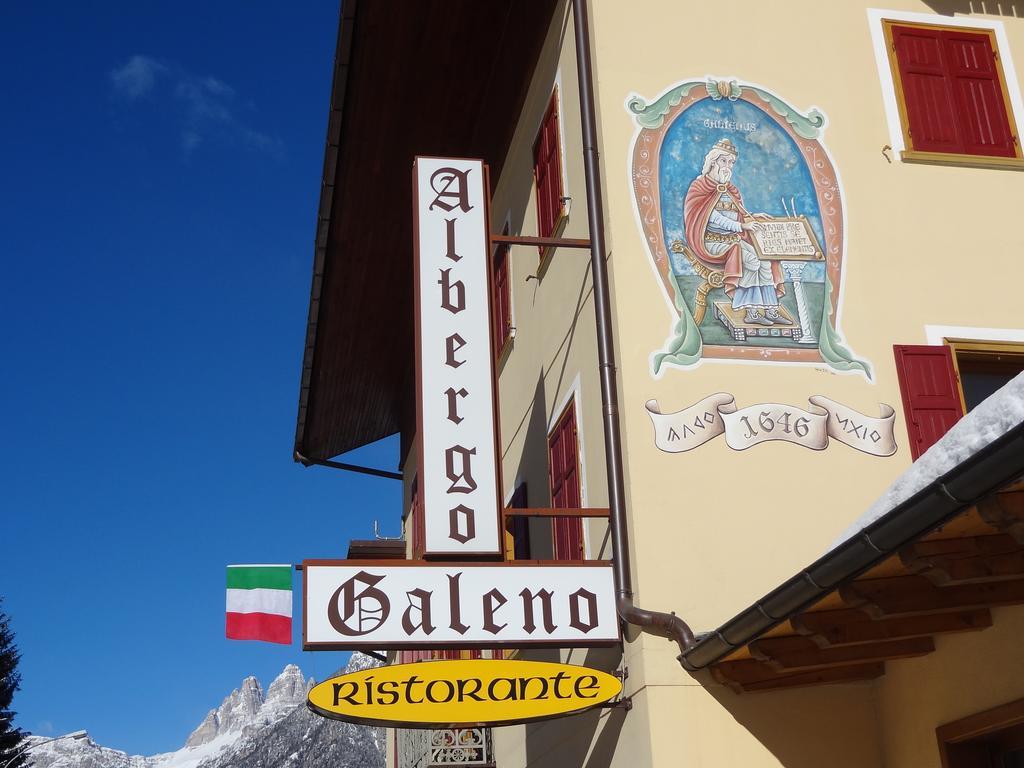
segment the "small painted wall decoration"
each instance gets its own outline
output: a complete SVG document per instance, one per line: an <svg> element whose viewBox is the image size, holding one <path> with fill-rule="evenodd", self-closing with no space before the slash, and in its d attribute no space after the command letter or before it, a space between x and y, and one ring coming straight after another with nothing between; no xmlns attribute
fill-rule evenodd
<svg viewBox="0 0 1024 768"><path fill-rule="evenodd" d="M871 377L870 366L847 349L838 327L845 253L844 212L839 178L821 139L827 118L815 108L803 114L766 89L749 84L708 78L678 83L650 104L635 95L626 104L638 127L630 165L637 213L652 262L674 314L671 334L664 347L651 354L652 374L660 377L668 367L690 368L705 359L812 364Z"/></svg>
<svg viewBox="0 0 1024 768"><path fill-rule="evenodd" d="M724 435L726 444L734 450L742 451L767 442L778 441L791 443L816 451L825 450L833 440L876 457L891 457L897 450L894 432L895 410L887 404L879 404L879 417L869 416L823 395L809 396L807 408L778 403L761 403L740 408L731 393L719 392L707 396L688 407L669 413L663 412L657 400L650 400L644 405L654 427L656 448L668 453L682 453L697 448L720 435Z"/></svg>

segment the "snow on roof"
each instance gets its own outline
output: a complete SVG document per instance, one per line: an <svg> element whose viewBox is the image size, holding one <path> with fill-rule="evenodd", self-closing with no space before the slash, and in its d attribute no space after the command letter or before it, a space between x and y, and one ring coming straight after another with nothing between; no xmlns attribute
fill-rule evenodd
<svg viewBox="0 0 1024 768"><path fill-rule="evenodd" d="M831 551L886 514L943 475L1019 424L1024 420L1024 374L1023 372L968 413L920 457L860 516L832 543L827 551Z"/></svg>

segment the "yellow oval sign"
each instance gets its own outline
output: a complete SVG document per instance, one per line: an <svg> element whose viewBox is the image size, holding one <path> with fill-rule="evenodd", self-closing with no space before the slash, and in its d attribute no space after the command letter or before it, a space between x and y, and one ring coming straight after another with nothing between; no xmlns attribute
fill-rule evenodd
<svg viewBox="0 0 1024 768"><path fill-rule="evenodd" d="M422 662L373 668L329 679L310 689L307 706L324 717L366 724L406 727L436 727L504 725L550 718L579 712L614 698L623 689L620 680L611 674L585 667L538 661L477 659Z"/></svg>

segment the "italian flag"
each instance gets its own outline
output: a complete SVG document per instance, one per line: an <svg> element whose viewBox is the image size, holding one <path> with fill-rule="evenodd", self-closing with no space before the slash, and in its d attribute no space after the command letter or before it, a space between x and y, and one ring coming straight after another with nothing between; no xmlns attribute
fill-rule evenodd
<svg viewBox="0 0 1024 768"><path fill-rule="evenodd" d="M288 565L229 565L227 569L226 638L240 640L257 640L285 644L292 644L292 567Z"/></svg>

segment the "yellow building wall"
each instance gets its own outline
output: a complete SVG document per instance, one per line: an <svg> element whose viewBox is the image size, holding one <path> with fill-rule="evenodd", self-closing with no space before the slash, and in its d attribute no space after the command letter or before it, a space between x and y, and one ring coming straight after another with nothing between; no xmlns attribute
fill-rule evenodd
<svg viewBox="0 0 1024 768"><path fill-rule="evenodd" d="M513 245L508 256L514 337L498 365L503 478L506 501L520 483L527 482L529 505L539 507L549 505L547 453L547 437L571 398L575 402L581 467L581 493L583 506L606 507L607 499L593 297L589 253L586 249L563 249L547 253L542 261L538 247ZM533 172L533 144L553 92L557 91L563 147L562 160L564 194L570 198L558 236L569 238L588 238L587 210L580 133L580 112L572 32L563 14L557 13L552 25L492 200L491 210L493 231L500 232L507 223L512 234L537 236L536 188ZM588 552L591 558L610 557L602 522L587 526ZM543 558L545 543L536 535L532 539Z"/></svg>
<svg viewBox="0 0 1024 768"><path fill-rule="evenodd" d="M520 483L527 482L529 506L549 506L547 436L570 398L575 400L580 458L581 504L592 507L606 507L608 502L590 254L586 249L559 249L542 261L536 247L514 246L508 254L514 338L498 365L503 478L506 501ZM569 197L566 219L556 232L565 239L589 237L574 40L570 13L564 2L555 15L492 200L492 230L499 233L507 222L512 234L537 236L536 187L533 174L533 144L553 91L558 91L564 194ZM493 729L497 763L504 768L519 766L617 765L622 766L651 765L650 733L645 712L638 709L623 718L623 710L599 710L579 716L530 725ZM619 667L620 653L618 649L523 652L529 658L564 661L609 670ZM585 525L586 557L607 560L611 554L605 521L592 521ZM548 522L540 521L531 528L531 556L550 556Z"/></svg>
<svg viewBox="0 0 1024 768"><path fill-rule="evenodd" d="M925 325L1021 328L1017 282L1024 239L1018 227L986 224L1017 219L1024 180L1019 172L888 162L881 151L889 136L865 3L800 1L772 4L743 0L726 5L659 2L593 4L593 37L615 309L616 334L634 557L643 604L670 605L697 628L714 628L815 558L911 464L892 345L927 343ZM651 374L650 354L661 349L676 319L653 269L635 212L629 167L636 124L624 105L633 93L651 102L676 82L710 76L760 84L803 111L817 106L829 118L822 139L841 178L847 231L840 329L853 352L873 365L873 380L820 367L711 361L685 371L668 367L658 379ZM820 453L786 443L767 443L738 453L718 438L688 453L670 454L656 450L645 401L656 398L665 411L677 410L721 390L733 394L740 407L772 401L807 408L807 397L820 393L874 417L880 402L896 408L896 456L877 458L834 443ZM1001 16L1017 63L1024 62L1024 21ZM891 3L896 10L930 12L927 3ZM667 563L674 578L664 578Z"/></svg>
<svg viewBox="0 0 1024 768"><path fill-rule="evenodd" d="M1024 175L1013 171L904 163L882 148L891 142L866 2L795 0L779 3L682 4L665 0L591 0L591 22L611 277L633 568L637 602L648 609L677 612L698 632L715 628L816 558L911 464L892 345L929 343L926 325L1020 330L1019 260L1024 240L1017 225ZM713 361L652 375L651 359L670 335L677 318L652 265L633 200L631 161L637 124L625 104L634 94L652 102L677 82L710 77L760 85L803 112L818 107L829 119L821 137L841 180L846 233L839 329L853 354L871 363L872 378L818 366ZM634 708L494 731L499 766L935 766L934 729L938 724L1024 695L1024 679L997 673L1015 658L1021 611L1008 608L985 632L939 639L937 652L923 659L890 662L880 682L741 696L679 666L674 645L660 638L631 633L624 657ZM604 506L607 500L591 281L587 252L561 248L542 269L536 249L515 247L509 256L515 339L499 370L505 498L522 480L529 484L531 505L541 505L547 486L546 435L568 396L577 393L585 505ZM820 452L777 441L736 452L720 437L685 454L658 451L644 402L655 398L666 412L679 410L714 392L730 392L740 406L781 402L807 410L807 397L822 394L872 417L883 403L895 408L896 455L878 458L834 442ZM559 88L569 214L561 235L588 237L571 12L562 4L556 13L491 207L495 232L508 220L512 234L536 235L532 143L553 87ZM894 11L933 14L997 9L991 3L898 1L883 6ZM1003 24L1018 79L1024 62L1024 21L1007 14L970 16ZM589 556L610 556L602 524L589 526ZM964 658L989 658L977 676Z"/></svg>
<svg viewBox="0 0 1024 768"><path fill-rule="evenodd" d="M926 325L1021 329L1017 289L1024 238L1015 226L988 226L984 222L1016 220L1024 187L1024 176L1012 171L889 162L881 150L890 140L866 3L789 2L772 4L743 0L727 4L593 2L592 27L619 373L626 473L637 602L648 609L677 612L697 631L712 630L821 555L911 462L892 344L926 344ZM872 363L873 379L817 367L708 361L695 368L652 374L650 354L663 348L677 318L652 266L634 204L630 164L637 124L624 104L636 93L650 103L678 82L707 76L761 85L803 112L817 106L829 118L822 137L842 182L846 244L839 329L856 355ZM1024 680L1012 674L992 690L1000 665L1019 661L1019 632L998 626L989 631L938 640L939 651L921 660L890 662L880 683L740 696L679 668L675 647L660 638L643 637L630 662L631 683L661 696L651 721L654 765L835 765L938 766L934 730L941 723L1024 695ZM685 454L658 451L644 402L656 398L665 412L679 410L714 392L730 392L740 407L772 401L807 408L807 397L822 394L874 417L881 402L894 407L898 453L888 459L870 456L834 442L820 453L791 444L770 443L735 452L720 437ZM1019 79L1024 58L1024 22L1012 16L976 16L1002 22ZM886 3L886 9L925 13L969 10L969 3ZM994 658L981 675L970 673L977 653Z"/></svg>
<svg viewBox="0 0 1024 768"><path fill-rule="evenodd" d="M914 768L940 765L935 729L939 726L988 710L1024 697L1024 654L1021 643L1024 632L1024 606L993 609L993 626L981 632L936 637L936 652L927 656L887 664L887 674L877 682L878 715L885 766L889 768Z"/></svg>
<svg viewBox="0 0 1024 768"><path fill-rule="evenodd" d="M727 766L785 766L789 768L864 768L883 764L871 705L872 689L870 685L851 685L789 691L763 696L738 696L715 685L705 686L692 684L677 686L648 686L633 700L650 710L652 741L652 766L685 766L689 768L717 768Z"/></svg>

